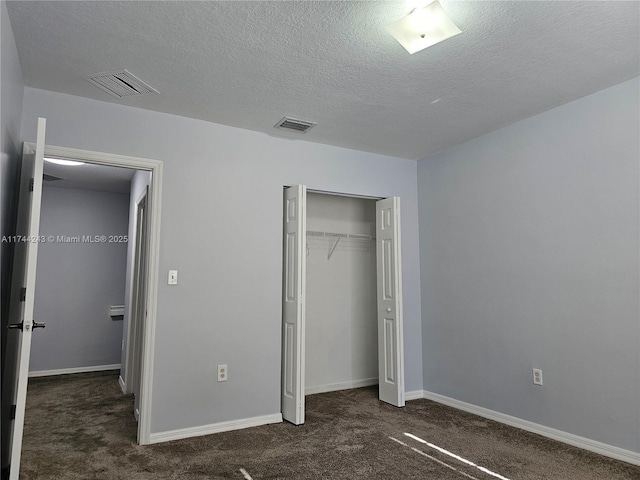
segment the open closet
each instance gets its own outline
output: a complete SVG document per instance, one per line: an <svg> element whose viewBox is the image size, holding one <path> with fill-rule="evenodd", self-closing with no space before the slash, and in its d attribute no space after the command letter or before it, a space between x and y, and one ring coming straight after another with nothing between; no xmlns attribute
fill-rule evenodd
<svg viewBox="0 0 640 480"><path fill-rule="evenodd" d="M304 395L378 384L380 400L398 406L404 406L404 387L400 255L400 198L375 199L307 191L304 185L285 188L283 245L282 413L284 419L297 425L304 423Z"/></svg>
<svg viewBox="0 0 640 480"><path fill-rule="evenodd" d="M307 194L306 265L306 325L305 354L306 358L305 395L378 384L375 225L375 200L314 193Z"/></svg>

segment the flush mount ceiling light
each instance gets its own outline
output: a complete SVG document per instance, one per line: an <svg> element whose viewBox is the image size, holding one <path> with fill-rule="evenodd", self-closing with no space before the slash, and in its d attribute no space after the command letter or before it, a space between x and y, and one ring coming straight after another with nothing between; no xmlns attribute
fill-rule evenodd
<svg viewBox="0 0 640 480"><path fill-rule="evenodd" d="M51 163L59 165L68 166L77 166L84 165L84 162L56 158L44 157L44 160Z"/></svg>
<svg viewBox="0 0 640 480"><path fill-rule="evenodd" d="M413 10L405 17L397 21L390 24L385 27L394 38L411 54L412 54L461 33L461 31L449 18L443 9L438 0L436 0L427 5Z"/></svg>

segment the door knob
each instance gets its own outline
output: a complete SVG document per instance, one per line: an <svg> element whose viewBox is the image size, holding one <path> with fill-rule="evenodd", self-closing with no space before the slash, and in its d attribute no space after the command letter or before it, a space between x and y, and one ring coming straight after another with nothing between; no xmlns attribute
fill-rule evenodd
<svg viewBox="0 0 640 480"><path fill-rule="evenodd" d="M7 325L8 330L9 329L17 329L24 330L24 322L21 322L17 324L11 324ZM39 328L45 328L45 323L39 323L34 321L32 325L32 329Z"/></svg>
<svg viewBox="0 0 640 480"><path fill-rule="evenodd" d="M389 314L392 310L391 307L387 307L387 311Z"/></svg>

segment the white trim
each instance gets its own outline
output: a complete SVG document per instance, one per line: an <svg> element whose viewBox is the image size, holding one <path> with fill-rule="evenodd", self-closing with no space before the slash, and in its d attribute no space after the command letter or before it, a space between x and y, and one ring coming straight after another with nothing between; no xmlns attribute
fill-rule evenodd
<svg viewBox="0 0 640 480"><path fill-rule="evenodd" d="M158 164L162 165L161 161L143 158L109 153L105 153L79 149L55 146L51 145L45 145L45 156L49 156L66 158L83 161L89 163L143 170L152 171Z"/></svg>
<svg viewBox="0 0 640 480"><path fill-rule="evenodd" d="M408 401L425 398L424 393L425 392L421 390L417 390L415 391L409 391L405 392L405 401Z"/></svg>
<svg viewBox="0 0 640 480"><path fill-rule="evenodd" d="M108 365L89 366L81 367L77 367L61 369L44 370L36 371L30 371L28 375L29 378L38 377L51 376L71 374L93 372L105 371L110 370L118 370L121 368L121 364L110 364Z"/></svg>
<svg viewBox="0 0 640 480"><path fill-rule="evenodd" d="M377 385L379 381L378 377L374 377L365 379L330 384L308 387L305 388L305 395L309 395L356 388L366 387L370 386Z"/></svg>
<svg viewBox="0 0 640 480"><path fill-rule="evenodd" d="M307 193L310 193L328 195L345 197L376 201L384 199L385 197L348 193L325 190L307 189Z"/></svg>
<svg viewBox="0 0 640 480"><path fill-rule="evenodd" d="M125 381L123 380L122 375L120 375L118 381L119 379L119 385L121 389L123 394L127 394Z"/></svg>
<svg viewBox="0 0 640 480"><path fill-rule="evenodd" d="M45 145L44 154L48 156L76 159L89 163L150 171L152 176L149 194L148 206L150 210L148 230L149 234L147 275L148 273L147 292L147 316L143 337L142 379L140 389L140 418L137 439L140 445L150 444L151 429L152 393L155 340L159 270L161 205L162 195L163 162L157 160L55 146Z"/></svg>
<svg viewBox="0 0 640 480"><path fill-rule="evenodd" d="M143 445L150 443L153 381L153 371L155 356L156 311L157 305L159 270L160 240L160 229L162 194L163 163L158 161L152 171L152 179L147 201L147 207L150 211L148 228L147 301L147 317L143 337L142 381L140 388L140 419L138 433L138 442Z"/></svg>
<svg viewBox="0 0 640 480"><path fill-rule="evenodd" d="M229 431L282 422L282 413L267 415L217 423L195 427L186 428L150 434L150 443L152 444L181 439L207 435Z"/></svg>
<svg viewBox="0 0 640 480"><path fill-rule="evenodd" d="M430 400L489 419L537 434L554 440L635 465L640 465L640 453L631 451L559 430L478 406L438 394L426 391L423 391L423 398Z"/></svg>

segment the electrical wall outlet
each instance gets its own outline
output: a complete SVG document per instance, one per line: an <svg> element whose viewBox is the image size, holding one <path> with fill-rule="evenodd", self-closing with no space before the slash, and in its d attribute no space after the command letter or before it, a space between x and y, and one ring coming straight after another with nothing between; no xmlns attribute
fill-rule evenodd
<svg viewBox="0 0 640 480"><path fill-rule="evenodd" d="M532 371L533 373L533 384L538 385L542 386L543 384L542 370L534 368Z"/></svg>
<svg viewBox="0 0 640 480"><path fill-rule="evenodd" d="M225 364L223 365L218 365L217 368L217 381L219 382L223 382L227 381L228 377L228 372L227 365Z"/></svg>

